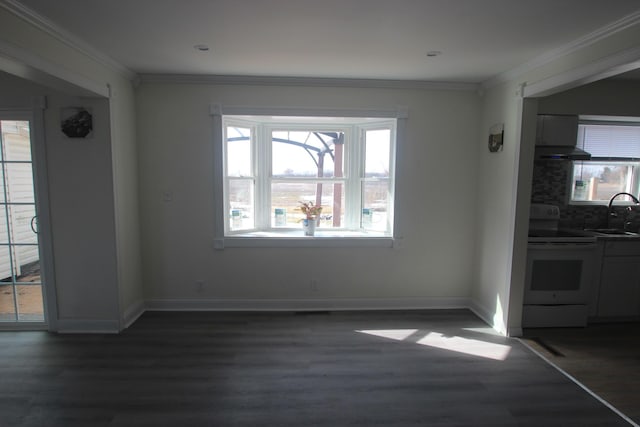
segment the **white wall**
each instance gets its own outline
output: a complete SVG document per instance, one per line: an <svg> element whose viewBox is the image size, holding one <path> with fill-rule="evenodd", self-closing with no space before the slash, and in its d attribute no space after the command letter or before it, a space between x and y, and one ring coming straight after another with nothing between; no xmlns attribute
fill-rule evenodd
<svg viewBox="0 0 640 427"><path fill-rule="evenodd" d="M480 199L476 226L478 230L477 251L475 255L477 280L473 289L473 300L477 311L499 331L506 332L511 268L511 254L513 238L513 217L515 213L515 187L517 172L516 167L519 155L519 128L518 86L511 84L504 84L492 89L484 96L480 136L478 144L482 146L478 157L479 169L478 179L480 186L478 193ZM504 147L502 152L492 153L485 147L491 126L499 123L504 125Z"/></svg>
<svg viewBox="0 0 640 427"><path fill-rule="evenodd" d="M96 330L119 330L135 318L142 308L142 280L139 233L138 190L138 178L134 94L131 75L108 59L76 49L40 27L32 25L4 8L0 8L0 70L37 82L48 88L57 90L58 97L53 95L47 115L48 136L56 141L53 124L59 122L59 113L52 110L62 105L93 105L99 113L95 118L101 126L94 144L75 148L63 142L54 148L51 157L54 176L50 177L52 188L52 203L58 210L69 201L73 192L89 201L96 201L96 210L68 209L68 215L57 214L59 227L54 224L54 235L64 235L64 247L70 251L65 255L56 253L56 264L63 263L64 267L55 267L67 278L57 285L69 298L62 296L59 302L65 311L58 313L68 321L59 323L63 329ZM87 264L87 268L101 266L104 272L104 291L83 298L87 281L91 279L73 268L71 253L97 259ZM100 251L91 254L90 247L109 248L110 255L103 259ZM84 230L86 234L77 233L70 238L71 225ZM82 217L80 224L71 224L66 217ZM67 187L56 187L57 182L67 182ZM62 250L58 241L55 251ZM91 227L83 221L92 221ZM83 99L71 98L81 95ZM93 270L94 275L101 272Z"/></svg>
<svg viewBox="0 0 640 427"><path fill-rule="evenodd" d="M477 162L475 137L478 132L479 98L474 92L457 91L307 87L229 86L206 84L146 83L137 90L139 130L141 193L145 294L153 307L264 307L267 300L280 307L374 307L442 305L468 303L473 282L472 269ZM399 141L397 153L396 209L396 233L403 238L403 248L322 249L318 248L228 248L223 251L213 251L213 160L211 102L227 105L346 108L385 108L403 105L409 108L406 141ZM310 278L319 279L318 291L311 290ZM205 281L203 292L197 292L196 281ZM163 201L163 192L171 192L173 201Z"/></svg>
<svg viewBox="0 0 640 427"><path fill-rule="evenodd" d="M45 116L48 178L59 319L61 323L72 321L111 321L118 318L115 230L115 221L113 205L113 183L111 167L111 153L108 100L49 95ZM66 137L60 130L60 107L80 106L92 109L94 129L92 138L74 139Z"/></svg>
<svg viewBox="0 0 640 427"><path fill-rule="evenodd" d="M119 297L120 315L119 320L121 328L128 326L142 311L144 307L140 229L138 165L138 150L136 138L137 132L135 106L135 94L131 87L130 82L118 80L119 84L110 83L111 95L109 99L110 117L112 169L113 183L113 208L115 212L115 235L117 251L117 278Z"/></svg>

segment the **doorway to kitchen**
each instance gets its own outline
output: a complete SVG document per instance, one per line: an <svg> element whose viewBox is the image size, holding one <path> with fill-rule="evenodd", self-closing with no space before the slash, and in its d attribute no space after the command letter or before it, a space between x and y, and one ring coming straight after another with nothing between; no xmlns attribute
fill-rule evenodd
<svg viewBox="0 0 640 427"><path fill-rule="evenodd" d="M32 120L9 114L0 114L0 323L6 326L13 324L44 324L46 319L43 292L43 276L41 272L41 257L35 185L34 162L32 151Z"/></svg>

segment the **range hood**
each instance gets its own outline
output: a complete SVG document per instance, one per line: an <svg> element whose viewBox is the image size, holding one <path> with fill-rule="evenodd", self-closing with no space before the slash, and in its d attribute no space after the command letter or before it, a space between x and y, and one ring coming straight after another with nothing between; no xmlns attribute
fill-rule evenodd
<svg viewBox="0 0 640 427"><path fill-rule="evenodd" d="M557 145L553 146L549 145L537 145L535 148L535 160L591 160L591 154L575 146L569 145Z"/></svg>
<svg viewBox="0 0 640 427"><path fill-rule="evenodd" d="M575 115L537 115L537 131L536 136L535 159L540 160L590 160L592 155L577 147L578 127L579 118Z"/></svg>

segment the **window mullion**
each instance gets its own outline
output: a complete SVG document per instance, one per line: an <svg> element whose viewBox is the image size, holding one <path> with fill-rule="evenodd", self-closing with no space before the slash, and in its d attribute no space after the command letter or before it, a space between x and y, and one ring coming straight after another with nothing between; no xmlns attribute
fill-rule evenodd
<svg viewBox="0 0 640 427"><path fill-rule="evenodd" d="M347 208L345 215L345 228L350 229L360 229L360 219L362 206L362 198L361 194L362 188L362 180L364 164L363 163L364 144L363 139L363 130L358 126L351 126L345 135L346 145L346 150L347 177L345 185L345 201Z"/></svg>
<svg viewBox="0 0 640 427"><path fill-rule="evenodd" d="M258 125L256 130L255 153L256 153L255 166L256 192L256 229L263 230L270 228L270 189L271 167L271 149L270 129L262 125Z"/></svg>

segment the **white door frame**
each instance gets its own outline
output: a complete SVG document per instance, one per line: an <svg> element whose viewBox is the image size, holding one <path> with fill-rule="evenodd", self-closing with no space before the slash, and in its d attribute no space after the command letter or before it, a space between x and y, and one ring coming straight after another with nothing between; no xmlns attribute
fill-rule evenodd
<svg viewBox="0 0 640 427"><path fill-rule="evenodd" d="M30 124L30 133L33 171L34 175L34 190L36 209L36 214L38 218L38 236L41 276L44 310L44 322L12 322L0 323L0 329L25 329L29 330L40 329L57 330L57 320L58 316L53 256L53 251L49 205L47 162L45 139L44 112L46 105L46 97L33 97L31 108L0 108L0 120L28 120Z"/></svg>

